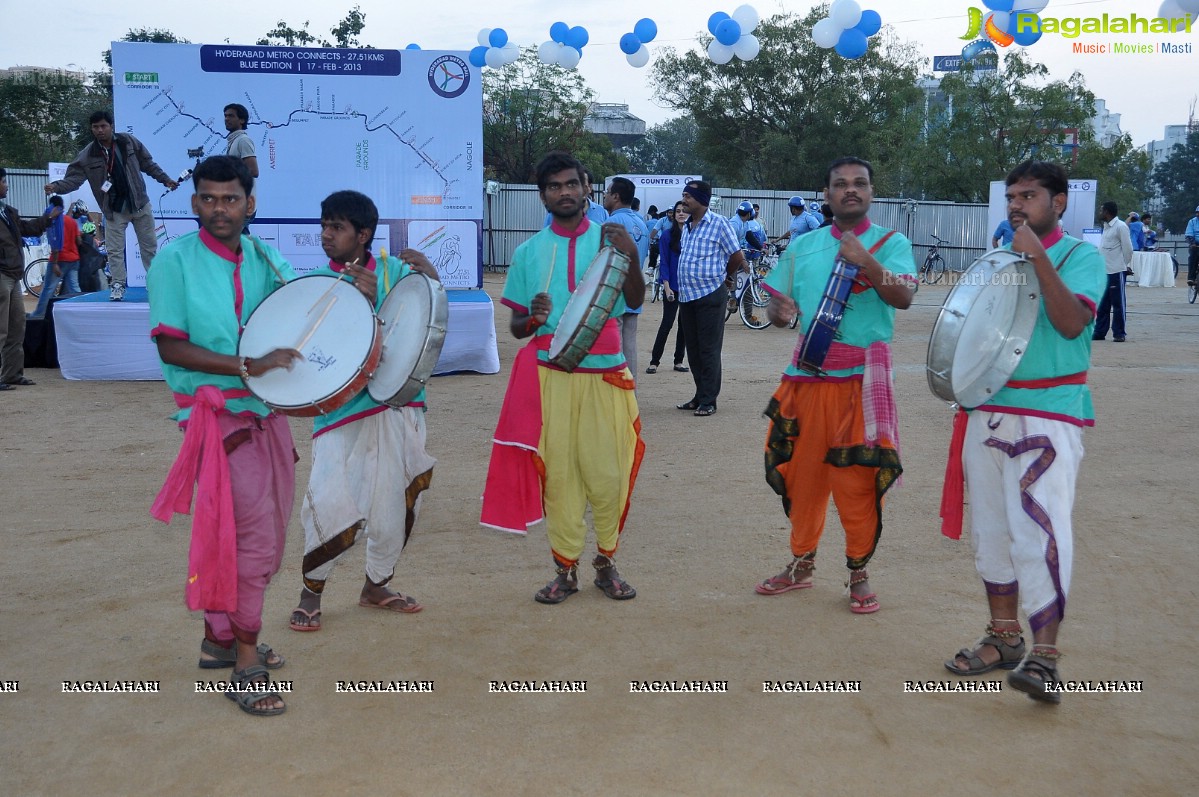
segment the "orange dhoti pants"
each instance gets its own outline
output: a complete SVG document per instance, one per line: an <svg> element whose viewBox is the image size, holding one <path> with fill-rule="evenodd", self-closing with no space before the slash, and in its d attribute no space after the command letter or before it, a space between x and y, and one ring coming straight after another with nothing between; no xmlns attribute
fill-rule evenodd
<svg viewBox="0 0 1199 797"><path fill-rule="evenodd" d="M854 570L865 566L874 553L882 529L881 514L884 495L902 471L894 441L883 439L875 446L866 446L860 378L843 381L806 381L784 380L775 392L765 413L770 420L765 447L766 480L780 497L792 525L790 545L794 557L816 552L824 527L829 497L833 498L846 535L846 566Z"/></svg>

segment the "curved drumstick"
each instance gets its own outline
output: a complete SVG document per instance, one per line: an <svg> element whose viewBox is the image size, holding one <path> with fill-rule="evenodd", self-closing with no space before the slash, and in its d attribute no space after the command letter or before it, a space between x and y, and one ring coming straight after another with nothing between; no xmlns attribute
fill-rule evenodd
<svg viewBox="0 0 1199 797"><path fill-rule="evenodd" d="M311 314L316 308L320 304L324 301L334 289L337 284L341 282L345 272L343 271L337 275L334 281L324 293L319 296L307 312L306 315ZM359 258L355 258L353 262L346 265L357 265ZM349 282L353 282L352 276Z"/></svg>
<svg viewBox="0 0 1199 797"><path fill-rule="evenodd" d="M307 331L300 341L295 347L295 349L301 351L315 333L321 324L325 319L338 299L338 296L332 296L322 313Z"/></svg>
<svg viewBox="0 0 1199 797"><path fill-rule="evenodd" d="M551 257L551 266L543 293L548 293L554 271L556 264L556 257L557 243L555 242L553 246Z"/></svg>

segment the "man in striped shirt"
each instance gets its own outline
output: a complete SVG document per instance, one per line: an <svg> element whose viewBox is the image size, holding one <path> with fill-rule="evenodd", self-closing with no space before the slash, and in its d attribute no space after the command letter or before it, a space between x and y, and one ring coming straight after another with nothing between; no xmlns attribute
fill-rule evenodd
<svg viewBox="0 0 1199 797"><path fill-rule="evenodd" d="M694 179L685 185L682 200L691 218L683 229L678 269L679 323L685 337L688 363L696 386L692 400L676 405L679 409L693 411L696 416L705 417L715 414L721 385L721 355L726 303L728 299L728 282L736 272L747 268L737 236L728 220L718 214L708 212L711 198L711 184Z"/></svg>

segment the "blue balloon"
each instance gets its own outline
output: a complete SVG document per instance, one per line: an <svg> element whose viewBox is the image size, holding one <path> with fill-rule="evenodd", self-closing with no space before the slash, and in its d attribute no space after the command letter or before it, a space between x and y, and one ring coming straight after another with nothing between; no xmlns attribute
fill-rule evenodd
<svg viewBox="0 0 1199 797"><path fill-rule="evenodd" d="M569 29L566 37L565 44L581 51L584 46L589 42L589 35L586 29L581 26L576 26Z"/></svg>
<svg viewBox="0 0 1199 797"><path fill-rule="evenodd" d="M730 18L720 22L716 29L715 38L722 44L729 46L734 45L741 37L741 28L740 23Z"/></svg>
<svg viewBox="0 0 1199 797"><path fill-rule="evenodd" d="M486 66L486 53L489 47L481 46L475 46L469 53L468 59L471 64L479 68Z"/></svg>
<svg viewBox="0 0 1199 797"><path fill-rule="evenodd" d="M508 36L505 30L501 28L493 28L489 35L489 42L492 47L499 48L503 48L508 42Z"/></svg>
<svg viewBox="0 0 1199 797"><path fill-rule="evenodd" d="M568 25L564 22L559 21L551 24L549 31L551 40L557 43L566 43L566 37L570 29Z"/></svg>
<svg viewBox="0 0 1199 797"><path fill-rule="evenodd" d="M653 41L658 31L656 23L651 19L647 18L643 18L636 23L632 31L642 43L647 43Z"/></svg>
<svg viewBox="0 0 1199 797"><path fill-rule="evenodd" d="M834 49L842 57L850 60L860 58L868 51L868 41L866 35L859 30L852 28L843 31Z"/></svg>
<svg viewBox="0 0 1199 797"><path fill-rule="evenodd" d="M875 35L881 28L881 17L878 12L871 10L863 10L859 23L854 27L868 37Z"/></svg>
<svg viewBox="0 0 1199 797"><path fill-rule="evenodd" d="M1029 30L1019 31L1019 26L1016 24L1017 31L1011 33L1016 44L1025 47L1033 45L1041 38L1042 33L1038 19L1037 30Z"/></svg>
<svg viewBox="0 0 1199 797"><path fill-rule="evenodd" d="M419 44L415 43L409 43L405 49L410 50L420 50L421 48Z"/></svg>
<svg viewBox="0 0 1199 797"><path fill-rule="evenodd" d="M712 35L716 36L716 29L720 23L726 20L731 19L730 15L723 11L719 11L712 14L709 18L707 25L708 30Z"/></svg>
<svg viewBox="0 0 1199 797"><path fill-rule="evenodd" d="M988 9L993 11L1008 12L1012 11L1014 4L1014 0L983 0L983 3Z"/></svg>
<svg viewBox="0 0 1199 797"><path fill-rule="evenodd" d="M626 33L619 39L619 46L622 52L628 55L636 53L640 48L642 43L638 36L634 33Z"/></svg>

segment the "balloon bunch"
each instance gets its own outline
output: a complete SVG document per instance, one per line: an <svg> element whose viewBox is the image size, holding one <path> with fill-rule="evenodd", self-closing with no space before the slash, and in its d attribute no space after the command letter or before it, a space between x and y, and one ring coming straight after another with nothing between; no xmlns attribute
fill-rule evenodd
<svg viewBox="0 0 1199 797"><path fill-rule="evenodd" d="M626 55L626 59L630 65L636 68L643 68L649 62L649 53L645 45L653 40L658 32L656 23L648 18L643 18L635 24L632 32L624 34L619 41L620 50Z"/></svg>
<svg viewBox="0 0 1199 797"><path fill-rule="evenodd" d="M813 25L812 39L818 46L826 49L833 48L841 57L852 60L862 57L867 51L869 37L875 35L881 28L881 16L874 10L862 10L857 0L834 0L830 7L829 16Z"/></svg>
<svg viewBox="0 0 1199 797"><path fill-rule="evenodd" d="M552 65L558 65L571 70L577 66L582 56L582 50L589 40L589 32L581 26L570 27L564 22L559 21L552 24L549 29L551 39L541 44L538 51L540 60L544 63Z"/></svg>
<svg viewBox="0 0 1199 797"><path fill-rule="evenodd" d="M415 43L410 43L404 48L407 50L420 50L421 48L419 44Z"/></svg>
<svg viewBox="0 0 1199 797"><path fill-rule="evenodd" d="M1039 19L1035 16L1048 5L1048 0L983 0L984 5L992 12L983 17L982 29L988 40L1004 48L1014 43L1024 47L1031 46L1041 38ZM1017 26L1018 17L1032 15L1037 21L1036 25ZM971 9L971 27L975 25L973 14L980 14L976 9Z"/></svg>
<svg viewBox="0 0 1199 797"><path fill-rule="evenodd" d="M751 5L741 5L730 15L724 12L717 12L711 15L707 24L708 30L714 37L707 50L709 58L717 65L727 64L735 56L744 61L750 61L758 55L760 48L759 40L752 33L759 23L759 15Z"/></svg>
<svg viewBox="0 0 1199 797"><path fill-rule="evenodd" d="M518 60L520 53L519 47L515 42L509 41L508 35L503 28L485 28L479 31L477 40L480 44L470 51L468 59L472 65L480 68L487 66L497 69Z"/></svg>

